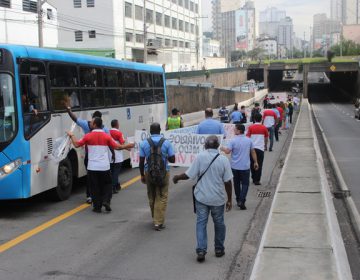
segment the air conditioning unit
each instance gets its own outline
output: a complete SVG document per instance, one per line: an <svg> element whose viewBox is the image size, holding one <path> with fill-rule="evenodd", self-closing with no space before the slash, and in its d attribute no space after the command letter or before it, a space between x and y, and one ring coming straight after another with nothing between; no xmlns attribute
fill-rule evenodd
<svg viewBox="0 0 360 280"><path fill-rule="evenodd" d="M148 48L153 49L158 49L162 47L161 40L157 39L149 39L148 38L147 43Z"/></svg>

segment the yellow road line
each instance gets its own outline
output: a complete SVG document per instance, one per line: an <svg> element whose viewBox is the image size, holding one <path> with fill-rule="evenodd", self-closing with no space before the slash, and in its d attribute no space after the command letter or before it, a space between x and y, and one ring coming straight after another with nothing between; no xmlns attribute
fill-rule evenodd
<svg viewBox="0 0 360 280"><path fill-rule="evenodd" d="M24 241L41 232L53 226L66 219L87 208L91 206L88 204L83 204L50 220L34 228L29 231L24 233L17 237L5 243L0 245L0 253L2 253ZM122 185L122 188L126 188L138 181L142 177L138 176L126 182Z"/></svg>

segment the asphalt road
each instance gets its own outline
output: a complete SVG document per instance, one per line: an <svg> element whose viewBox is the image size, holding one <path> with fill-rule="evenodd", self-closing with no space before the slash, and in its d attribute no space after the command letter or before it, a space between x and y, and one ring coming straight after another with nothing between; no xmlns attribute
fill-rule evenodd
<svg viewBox="0 0 360 280"><path fill-rule="evenodd" d="M208 227L209 233L208 253L204 264L196 263L195 248L195 216L192 212L191 181L183 181L176 185L171 184L165 230L158 232L153 230L148 205L145 186L137 181L113 197L111 213L97 214L86 208L44 229L39 227L33 236L31 230L83 204L85 199L83 184L79 184L69 200L57 203L51 202L43 195L24 201L0 202L0 250L5 249L0 254L0 280L45 279L175 279L224 279L231 274L231 267L236 259L247 232L252 224L257 223L253 217L260 200L257 196L258 191L266 191L275 165L288 132L284 130L279 142L275 143L273 153L266 152L262 186L250 186L247 202L247 211L241 211L235 206L232 211L225 214L227 233L225 245L226 255L221 258L215 258L213 246L213 225L210 218ZM139 175L138 169L124 169L120 176L122 184ZM183 172L185 168L171 168L172 175ZM18 242L15 246L4 249L3 244L10 244ZM241 250L240 255L247 256L248 252ZM14 239L20 236L25 240Z"/></svg>

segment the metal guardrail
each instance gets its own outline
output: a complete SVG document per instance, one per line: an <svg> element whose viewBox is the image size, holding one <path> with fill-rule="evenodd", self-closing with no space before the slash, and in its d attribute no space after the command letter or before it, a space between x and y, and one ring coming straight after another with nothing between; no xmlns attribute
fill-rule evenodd
<svg viewBox="0 0 360 280"><path fill-rule="evenodd" d="M201 76L205 76L205 73L209 71L210 75L212 74L222 73L231 72L243 70L245 70L248 68L233 67L231 68L223 68L215 69L203 70L193 71L173 72L165 73L166 79L177 79L194 77Z"/></svg>

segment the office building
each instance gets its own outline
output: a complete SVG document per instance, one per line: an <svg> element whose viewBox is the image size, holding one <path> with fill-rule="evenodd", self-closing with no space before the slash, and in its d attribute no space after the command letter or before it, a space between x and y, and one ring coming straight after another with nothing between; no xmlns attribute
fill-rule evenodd
<svg viewBox="0 0 360 280"><path fill-rule="evenodd" d="M329 19L326 14L316 14L313 18L313 49L316 50L321 49L325 49L330 47L338 42L339 35L341 32L341 25L339 21Z"/></svg>

